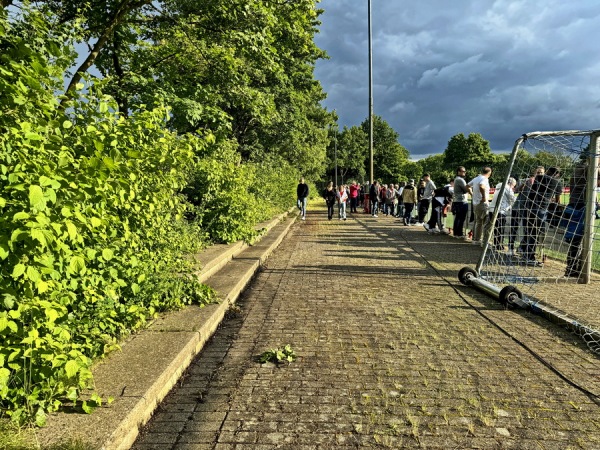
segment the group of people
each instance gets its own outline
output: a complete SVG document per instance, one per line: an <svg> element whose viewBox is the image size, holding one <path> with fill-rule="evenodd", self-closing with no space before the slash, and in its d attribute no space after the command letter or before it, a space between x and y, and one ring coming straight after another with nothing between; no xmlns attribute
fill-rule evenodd
<svg viewBox="0 0 600 450"><path fill-rule="evenodd" d="M350 212L356 213L360 202L360 198L361 186L357 182L353 181L351 185L341 185L336 188L334 188L333 182L330 181L324 190L322 195L328 208L328 221L333 219L335 205L337 204L338 208L338 216L339 220L347 220L347 210L346 212L348 201L350 204Z"/></svg>
<svg viewBox="0 0 600 450"><path fill-rule="evenodd" d="M492 167L485 166L480 174L467 183L465 179L466 171L461 165L457 170L454 187L461 186L461 192L465 195L455 207L457 213L455 217L455 235L461 231L461 227L466 220L468 209L466 194L471 194L474 222L472 243L480 244L486 227L493 218L494 210L498 210L494 224L492 249L498 251L506 250L503 243L508 227L508 255L515 255L515 244L519 228L523 231L519 249L525 261L533 265L541 265L541 261L536 261L536 248L540 242L549 206L552 201L559 205L563 186L560 180L560 170L553 166L546 171L541 165L533 172L532 176L518 181L513 177L509 177L502 192L502 182L495 186L496 194L490 201L490 188L489 179L492 174Z"/></svg>
<svg viewBox="0 0 600 450"><path fill-rule="evenodd" d="M413 225L422 225L431 232L441 232L448 233L443 224L447 209L452 200L454 180L438 189L427 172L420 181L418 186L415 185L415 180L411 179L398 185L383 185L376 181L370 186L369 195L371 216L377 217L380 209L386 214L401 218L406 226ZM431 215L427 223L423 222L431 208ZM416 218L412 215L416 207Z"/></svg>
<svg viewBox="0 0 600 450"><path fill-rule="evenodd" d="M350 205L350 212L356 213L361 200L360 196L361 190L361 185L354 181L351 185L342 185L334 187L333 182L329 182L327 186L323 191L322 196L325 200L328 210L328 219L332 221L336 204L338 208L338 216L339 220L347 220L347 214L346 210L348 202ZM297 187L297 204L298 208L301 212L301 219L306 220L306 206L309 195L309 187L305 182L304 178L301 178Z"/></svg>
<svg viewBox="0 0 600 450"><path fill-rule="evenodd" d="M509 176L503 191L501 182L495 186L496 194L490 199L490 180L493 170L488 165L476 176L467 182L467 172L465 166L458 166L455 178L439 189L428 174L424 174L417 185L413 179L397 184L381 184L378 180L369 185L368 195L369 203L365 209L376 219L380 213L402 219L404 225L421 225L430 233L440 233L481 245L486 230L493 221L491 250L496 251L505 251L504 242L508 242L508 254L512 256L518 250L526 263L537 266L543 262L536 260L536 250L543 241L552 211L560 207L563 186L560 168L538 166L531 172L530 176L519 180ZM578 276L581 270L580 260L587 170L583 165L576 167L570 182L569 218L565 238L569 245L566 276ZM347 220L346 204L350 203L350 212L357 212L357 207L362 205L366 196L364 188L354 180L351 184L335 187L330 181L322 194L328 208L328 219L332 221L336 205L339 220ZM308 195L308 187L302 178L298 187L298 205L302 212L302 219L306 218L306 199ZM445 227L445 220L450 210L454 216L452 230ZM469 236L465 231L469 222L474 222ZM498 202L496 221L492 220ZM429 220L424 221L430 210Z"/></svg>

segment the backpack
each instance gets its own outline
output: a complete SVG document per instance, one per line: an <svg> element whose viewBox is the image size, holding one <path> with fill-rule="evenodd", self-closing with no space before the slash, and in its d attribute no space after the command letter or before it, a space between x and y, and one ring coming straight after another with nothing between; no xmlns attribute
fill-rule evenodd
<svg viewBox="0 0 600 450"><path fill-rule="evenodd" d="M452 199L452 195L449 190L448 187L444 186L445 187L438 188L434 190L433 197L443 197L444 199L443 204L445 205L449 204Z"/></svg>

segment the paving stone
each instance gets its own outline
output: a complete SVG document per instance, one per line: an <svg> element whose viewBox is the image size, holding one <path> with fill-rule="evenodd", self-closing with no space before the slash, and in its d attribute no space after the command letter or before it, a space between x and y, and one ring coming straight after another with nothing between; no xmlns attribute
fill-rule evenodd
<svg viewBox="0 0 600 450"><path fill-rule="evenodd" d="M214 430L213 449L312 448L477 448L486 449L573 448L600 449L599 405L536 359L540 356L581 386L600 393L600 361L567 333L525 312L508 311L492 299L458 283L455 276L461 267L475 264L481 250L444 236L431 236L416 227L401 227L390 219L374 219L357 213L344 223L326 221L325 209L318 209L303 222L296 224L239 300L240 313L225 321L153 420L135 450L151 445L147 437L151 429L165 430L166 416L174 420L192 406L185 428L173 432L177 443L164 449L185 449L190 439L198 439L199 450ZM261 365L255 360L264 350L290 343L299 358L289 365Z"/></svg>

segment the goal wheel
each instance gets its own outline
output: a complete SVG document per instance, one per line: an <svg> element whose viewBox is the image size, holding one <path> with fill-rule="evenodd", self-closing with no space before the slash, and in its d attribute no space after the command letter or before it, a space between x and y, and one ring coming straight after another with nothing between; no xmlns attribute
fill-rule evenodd
<svg viewBox="0 0 600 450"><path fill-rule="evenodd" d="M459 271L458 276L458 278L461 283L468 286L471 285L471 281L472 279L477 277L477 275L476 271L469 267L464 267Z"/></svg>
<svg viewBox="0 0 600 450"><path fill-rule="evenodd" d="M518 299L522 299L522 294L520 290L513 286L506 286L502 288L499 294L499 301L505 305L514 305L514 302Z"/></svg>

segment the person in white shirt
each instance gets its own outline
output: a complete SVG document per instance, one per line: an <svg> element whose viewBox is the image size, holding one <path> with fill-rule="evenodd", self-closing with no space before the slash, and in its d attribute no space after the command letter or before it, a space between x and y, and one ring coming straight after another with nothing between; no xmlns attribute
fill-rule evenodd
<svg viewBox="0 0 600 450"><path fill-rule="evenodd" d="M400 182L400 184L399 185L395 185L396 193L396 213L395 217L401 218L404 214L404 207L402 197L402 193L406 184L406 182Z"/></svg>
<svg viewBox="0 0 600 450"><path fill-rule="evenodd" d="M434 191L436 187L435 183L432 181L429 173L424 174L422 179L425 183L424 190L423 194L419 202L418 215L418 224L422 225L427 214L430 206Z"/></svg>
<svg viewBox="0 0 600 450"><path fill-rule="evenodd" d="M516 199L514 191L516 184L515 178L510 177L507 182L506 186L501 199L498 213L494 227L493 248L498 251L504 250L503 242L506 224L507 224L507 217ZM490 203L489 216L489 220L491 220L499 198L499 195L502 183L498 183L495 188L495 195Z"/></svg>
<svg viewBox="0 0 600 450"><path fill-rule="evenodd" d="M338 204L338 208L339 220L346 220L346 208L348 197L348 195L344 185L340 185L336 196Z"/></svg>
<svg viewBox="0 0 600 450"><path fill-rule="evenodd" d="M489 183L489 178L492 173L491 167L487 166L483 168L482 173L473 179L468 184L472 190L472 200L475 222L473 232L473 244L480 244L485 226L488 220L489 200L489 192L490 188Z"/></svg>
<svg viewBox="0 0 600 450"><path fill-rule="evenodd" d="M468 195L472 194L471 188L467 184L465 180L466 174L466 170L464 166L459 166L456 171L456 177L454 180L454 186L453 201L452 203L454 215L453 236L457 238L462 238L466 240L469 239L464 234L465 223L468 215Z"/></svg>

